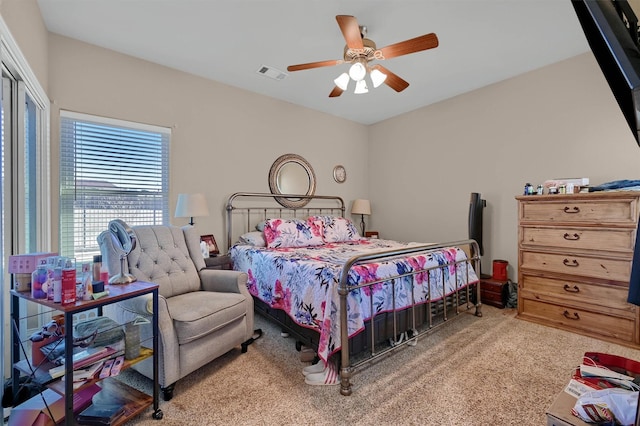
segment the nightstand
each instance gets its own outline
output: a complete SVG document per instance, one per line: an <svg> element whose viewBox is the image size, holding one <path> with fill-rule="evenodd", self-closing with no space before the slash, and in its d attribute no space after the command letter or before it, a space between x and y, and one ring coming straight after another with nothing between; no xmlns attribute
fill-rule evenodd
<svg viewBox="0 0 640 426"><path fill-rule="evenodd" d="M496 280L492 278L483 278L481 280L481 300L483 304L487 304L499 308L505 308L504 299L506 290L506 286L508 281Z"/></svg>
<svg viewBox="0 0 640 426"><path fill-rule="evenodd" d="M212 257L205 258L206 269L215 269L230 270L232 269L231 260L229 255L220 255Z"/></svg>

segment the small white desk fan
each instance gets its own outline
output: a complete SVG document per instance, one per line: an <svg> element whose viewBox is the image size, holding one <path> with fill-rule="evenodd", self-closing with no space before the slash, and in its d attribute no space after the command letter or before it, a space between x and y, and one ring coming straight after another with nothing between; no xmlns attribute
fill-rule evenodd
<svg viewBox="0 0 640 426"><path fill-rule="evenodd" d="M109 279L109 284L128 284L136 281L136 278L132 275L125 272L125 260L127 256L134 248L136 244L136 236L132 229L123 221L119 219L114 219L109 224L109 231L113 244L114 251L120 258L120 273L114 276Z"/></svg>

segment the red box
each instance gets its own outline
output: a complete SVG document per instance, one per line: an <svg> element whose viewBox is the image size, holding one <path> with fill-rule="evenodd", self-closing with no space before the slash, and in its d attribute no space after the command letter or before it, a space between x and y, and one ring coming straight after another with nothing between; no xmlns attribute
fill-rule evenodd
<svg viewBox="0 0 640 426"><path fill-rule="evenodd" d="M9 260L8 273L26 273L30 274L35 270L38 265L40 260L48 257L57 255L57 253L49 252L36 252L38 253L23 254L13 255L9 256Z"/></svg>
<svg viewBox="0 0 640 426"><path fill-rule="evenodd" d="M72 304L76 302L76 272L75 268L70 269L62 269L62 304Z"/></svg>

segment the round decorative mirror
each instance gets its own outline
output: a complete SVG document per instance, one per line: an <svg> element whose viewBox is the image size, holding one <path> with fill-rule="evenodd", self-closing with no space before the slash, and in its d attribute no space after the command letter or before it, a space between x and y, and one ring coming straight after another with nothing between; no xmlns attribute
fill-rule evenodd
<svg viewBox="0 0 640 426"><path fill-rule="evenodd" d="M315 194L315 176L312 166L302 157L295 154L284 154L274 161L269 172L269 186L272 194L296 195L305 195L310 196ZM308 198L284 197L276 197L276 201L283 206L287 208L298 208L303 207L311 200Z"/></svg>

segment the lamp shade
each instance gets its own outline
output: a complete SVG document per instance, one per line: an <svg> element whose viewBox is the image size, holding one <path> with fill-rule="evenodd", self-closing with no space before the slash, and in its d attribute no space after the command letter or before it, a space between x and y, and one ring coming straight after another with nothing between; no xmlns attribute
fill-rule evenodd
<svg viewBox="0 0 640 426"><path fill-rule="evenodd" d="M368 89L366 83L367 82L363 79L356 82L356 86L354 92L356 94L361 94L368 93Z"/></svg>
<svg viewBox="0 0 640 426"><path fill-rule="evenodd" d="M349 74L345 73L343 73L338 77L334 80L334 82L338 88L344 91L347 90L348 84L350 79Z"/></svg>
<svg viewBox="0 0 640 426"><path fill-rule="evenodd" d="M351 213L354 214L369 215L371 214L371 210L370 201L365 199L355 199L352 205Z"/></svg>
<svg viewBox="0 0 640 426"><path fill-rule="evenodd" d="M175 217L200 217L209 215L209 211L205 197L202 193L196 193L194 194L179 194L175 212Z"/></svg>
<svg viewBox="0 0 640 426"><path fill-rule="evenodd" d="M362 60L357 60L350 68L348 73L351 78L355 81L358 81L363 80L366 74L366 68L364 64L363 65Z"/></svg>
<svg viewBox="0 0 640 426"><path fill-rule="evenodd" d="M373 84L373 87L376 88L380 86L386 79L387 77L388 76L377 69L373 69L370 74L371 79Z"/></svg>

